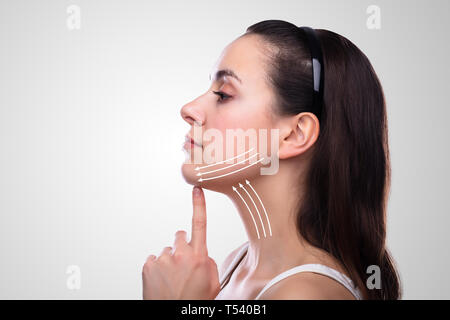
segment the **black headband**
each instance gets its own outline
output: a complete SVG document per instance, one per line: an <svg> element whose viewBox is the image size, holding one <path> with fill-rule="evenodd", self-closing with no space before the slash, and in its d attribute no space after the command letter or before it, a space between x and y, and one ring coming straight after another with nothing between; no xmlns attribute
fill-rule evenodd
<svg viewBox="0 0 450 320"><path fill-rule="evenodd" d="M310 48L312 64L313 86L313 99L312 112L317 116L320 122L321 117L322 105L323 101L324 73L324 67L321 46L314 29L306 26L303 26L298 28L304 30L307 37L309 48Z"/></svg>

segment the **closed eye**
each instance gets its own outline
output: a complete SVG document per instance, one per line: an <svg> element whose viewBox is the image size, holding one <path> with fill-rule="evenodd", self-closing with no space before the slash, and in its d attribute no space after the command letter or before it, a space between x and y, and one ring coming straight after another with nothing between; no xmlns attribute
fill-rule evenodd
<svg viewBox="0 0 450 320"><path fill-rule="evenodd" d="M219 96L219 97L218 101L221 102L225 102L223 101L229 98L231 98L231 96L224 93L225 92L219 91L211 91L215 94Z"/></svg>

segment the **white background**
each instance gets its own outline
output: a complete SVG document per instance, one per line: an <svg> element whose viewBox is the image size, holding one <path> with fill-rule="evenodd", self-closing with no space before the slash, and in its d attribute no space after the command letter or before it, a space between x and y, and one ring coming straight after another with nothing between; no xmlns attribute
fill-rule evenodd
<svg viewBox="0 0 450 320"><path fill-rule="evenodd" d="M208 89L211 68L225 46L243 33L251 24L268 19L282 19L296 24L334 31L350 39L369 57L384 87L387 102L393 179L388 214L388 247L397 263L402 279L405 299L449 298L449 253L448 154L449 82L448 1L216 1L8 1L0 0L0 299L141 299L141 267L149 254L159 254L163 247L172 244L174 234L178 229L190 230L191 209L191 187L184 182L180 170L184 156L180 146L189 127L178 114L181 107ZM208 214L208 242L210 255L220 264L228 253L247 239L241 222L231 202L223 195L206 191ZM66 23L68 6L73 4L81 8L81 30L68 30ZM366 25L368 6L375 4L381 8L381 30L369 30ZM66 268L75 264L81 269L81 289L68 290Z"/></svg>

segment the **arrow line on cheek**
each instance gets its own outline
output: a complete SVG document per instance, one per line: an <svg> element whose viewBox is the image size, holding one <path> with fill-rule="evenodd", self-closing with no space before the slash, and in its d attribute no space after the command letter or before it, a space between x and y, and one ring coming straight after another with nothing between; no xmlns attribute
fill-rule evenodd
<svg viewBox="0 0 450 320"><path fill-rule="evenodd" d="M213 170L212 171L202 172L197 173L197 176L201 176L207 174L219 171L224 170L237 165L243 163L252 158L258 155L260 153L256 153L251 156L250 157L243 160L234 164L232 164L228 166Z"/></svg>
<svg viewBox="0 0 450 320"><path fill-rule="evenodd" d="M236 158L238 158L250 152L254 149L254 147L241 154L231 158L217 162L215 163L200 167L196 167L195 170L197 171L201 169L213 166L219 164L224 163L228 161L232 160Z"/></svg>
<svg viewBox="0 0 450 320"><path fill-rule="evenodd" d="M199 182L220 178L243 170L260 162L264 160L264 158L262 158L252 164L249 165L239 169L226 174L225 174L218 176L207 178L201 178L197 181Z"/></svg>

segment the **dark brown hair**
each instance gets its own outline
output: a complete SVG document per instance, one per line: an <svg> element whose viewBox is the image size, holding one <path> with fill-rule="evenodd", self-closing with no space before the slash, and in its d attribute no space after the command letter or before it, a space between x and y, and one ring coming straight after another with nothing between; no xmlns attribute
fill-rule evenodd
<svg viewBox="0 0 450 320"><path fill-rule="evenodd" d="M306 190L301 200L297 217L297 228L301 236L313 245L326 251L341 262L351 278L360 289L365 299L399 299L401 295L400 280L392 258L386 247L386 208L390 183L390 169L387 122L385 100L382 86L368 58L351 41L333 31L314 29L322 48L324 64L324 94L319 136L312 150L312 155L306 179ZM269 61L268 77L275 94L277 104L276 111L282 115L292 115L311 111L313 85L311 57L306 37L303 31L293 24L279 20L266 20L250 26L244 35L256 34L261 36L268 49ZM367 289L365 281L371 275L366 272L369 265L376 265L380 268L381 289Z"/></svg>

